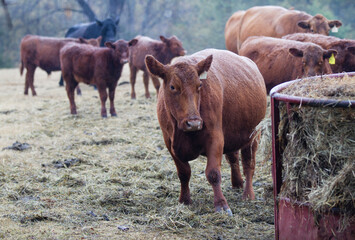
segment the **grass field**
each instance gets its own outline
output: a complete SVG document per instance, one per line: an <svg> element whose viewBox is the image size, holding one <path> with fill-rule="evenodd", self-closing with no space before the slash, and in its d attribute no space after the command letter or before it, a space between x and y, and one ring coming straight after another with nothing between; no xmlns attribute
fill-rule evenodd
<svg viewBox="0 0 355 240"><path fill-rule="evenodd" d="M104 119L100 118L100 103L97 92L91 87L81 84L83 95L76 97L78 116L70 115L68 99L64 88L58 86L59 72L55 72L49 78L44 71L37 69L35 77L35 84L38 97L24 96L24 76L19 76L19 69L1 69L0 74L0 239L210 239L274 239L273 210L273 199L270 191L271 179L270 162L263 160L262 154L258 154L255 177L253 182L257 200L246 202L242 201L242 190L232 190L230 179L230 167L225 159L222 163L222 190L235 216L230 217L225 214L214 213L212 188L208 184L204 173L206 159L201 157L191 162L192 174L190 185L193 204L187 207L178 203L180 186L174 163L164 144L156 115L156 96L151 83L152 99L145 100L141 74L137 79L137 100L130 100L130 84L124 84L117 87L115 101L118 117ZM17 141L30 144L30 148L23 151L4 149ZM129 83L128 65L124 67L124 71L119 83Z"/></svg>

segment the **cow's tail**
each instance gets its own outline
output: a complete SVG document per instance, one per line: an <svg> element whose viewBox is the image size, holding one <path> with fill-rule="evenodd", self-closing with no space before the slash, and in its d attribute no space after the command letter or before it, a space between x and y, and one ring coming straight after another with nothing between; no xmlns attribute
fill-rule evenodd
<svg viewBox="0 0 355 240"><path fill-rule="evenodd" d="M20 69L20 75L22 76L24 68L24 65L22 60L21 58Z"/></svg>

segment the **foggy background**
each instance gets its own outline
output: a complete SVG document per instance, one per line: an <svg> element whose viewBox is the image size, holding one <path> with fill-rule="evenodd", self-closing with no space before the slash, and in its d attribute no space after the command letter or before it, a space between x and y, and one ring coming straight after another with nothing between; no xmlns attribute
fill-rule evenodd
<svg viewBox="0 0 355 240"><path fill-rule="evenodd" d="M224 30L225 24L228 19L235 11L247 9L254 6L269 5L277 5L307 12L312 15L320 13L330 20L340 19L343 24L338 33L331 33L331 35L343 38L355 39L355 5L354 0L244 0L237 1L229 0L30 0L1 0L0 19L0 68L10 68L19 66L19 47L21 39L27 34L31 34L55 37L63 37L69 27L79 23L89 22L95 19L103 20L109 17L114 19L120 17L116 38L129 40L138 35L145 35L158 40L160 35L169 36L175 35L181 40L188 54L207 48L225 49Z"/></svg>

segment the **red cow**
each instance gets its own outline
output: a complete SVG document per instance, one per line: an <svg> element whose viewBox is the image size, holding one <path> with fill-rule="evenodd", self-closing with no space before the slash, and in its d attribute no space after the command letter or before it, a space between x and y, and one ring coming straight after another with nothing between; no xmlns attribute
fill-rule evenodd
<svg viewBox="0 0 355 240"><path fill-rule="evenodd" d="M255 199L252 182L255 166L255 155L258 143L255 138L258 134L254 129L264 117L266 110L266 91L262 76L253 62L246 58L224 50L207 49L196 53L190 56L178 58L173 65L164 65L151 56L146 57L146 65L151 73L163 79L163 85L160 89L158 96L157 110L158 118L166 146L175 162L181 185L179 203L191 204L189 185L191 173L189 162L201 155L207 156L207 165L205 173L208 181L212 186L214 194L214 204L216 212L225 210L228 214L232 214L221 189L221 167L222 155L225 154L230 164L232 184L233 188L243 188L243 182L239 168L238 150L241 150L243 168L246 181L243 195L243 199ZM208 77L202 77L206 71Z"/></svg>
<svg viewBox="0 0 355 240"><path fill-rule="evenodd" d="M234 20L234 15L227 21L225 34L226 42L230 42L237 46L237 51L235 51L235 47L226 49L239 53L238 52L241 45L249 36L266 36L280 38L285 35L298 32L308 32L328 35L331 28L335 27L339 27L343 24L337 20L330 21L320 14L312 16L304 12L294 10L290 10L277 6L256 6L245 11L245 12L241 18L240 16ZM236 25L240 27L233 31L228 29L236 27L233 21L239 22L240 23ZM233 33L228 35L231 31Z"/></svg>
<svg viewBox="0 0 355 240"><path fill-rule="evenodd" d="M21 63L20 70L20 74L23 75L23 70L25 67L27 71L26 74L25 87L24 94L27 95L28 93L28 89L31 88L32 94L33 96L37 95L34 86L34 74L37 67L39 67L45 71L49 74L53 71L57 71L61 70L59 56L59 52L62 47L66 44L72 42L89 44L95 46L99 46L102 37L98 37L97 39L92 39L86 40L82 38L77 39L73 38L60 38L46 37L34 35L26 35L22 40L20 46Z"/></svg>
<svg viewBox="0 0 355 240"><path fill-rule="evenodd" d="M294 40L304 42L311 42L319 45L325 49L333 49L337 51L337 54L335 58L335 64L330 64L331 68L334 73L349 72L355 71L355 40L347 39L342 39L335 37L315 34L299 33L294 34L290 34L281 38L285 39Z"/></svg>
<svg viewBox="0 0 355 240"><path fill-rule="evenodd" d="M136 74L138 70L143 70L143 78L145 89L145 94L146 98L150 98L150 95L148 87L149 83L149 74L146 68L144 61L146 55L152 55L164 64L168 64L174 57L181 56L185 55L185 51L180 40L175 36L170 37L172 38L165 38L164 36L160 36L160 41L154 40L148 37L140 36L135 38L139 41L134 47L130 47L130 58L129 62L130 70L130 80L132 89L131 92L131 98L135 100L136 96L134 85L136 81ZM152 80L158 94L158 92L160 85L159 79L151 75Z"/></svg>
<svg viewBox="0 0 355 240"><path fill-rule="evenodd" d="M319 75L332 73L331 69L327 60L332 54L336 55L337 52L333 49L325 50L316 44L310 43L306 43L290 40L268 37L250 37L242 45L239 54L249 58L255 62L264 78L265 84L266 84L267 94L275 86L281 83L299 78L298 77Z"/></svg>
<svg viewBox="0 0 355 240"><path fill-rule="evenodd" d="M77 114L76 107L74 100L74 90L79 82L96 85L99 92L101 103L101 117L107 117L107 113L105 104L107 99L107 93L106 88L108 88L110 104L110 112L111 116L117 116L114 105L115 90L119 79L121 75L124 63L128 62L128 55L129 57L128 47L137 43L136 38L128 42L123 40L117 40L115 43L107 42L105 44L107 48L93 47L94 46L75 44L76 43L68 44L61 49L60 54L60 60L62 68L62 72L63 78L66 84L66 88L70 104L71 114Z"/></svg>

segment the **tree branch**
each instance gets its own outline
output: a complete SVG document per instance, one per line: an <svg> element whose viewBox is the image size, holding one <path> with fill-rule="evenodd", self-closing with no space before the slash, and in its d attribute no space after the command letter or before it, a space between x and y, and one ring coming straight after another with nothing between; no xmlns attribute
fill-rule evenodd
<svg viewBox="0 0 355 240"><path fill-rule="evenodd" d="M1 0L2 5L4 10L7 24L8 28L11 30L13 27L12 21L7 7L7 2L6 4L5 0Z"/></svg>

